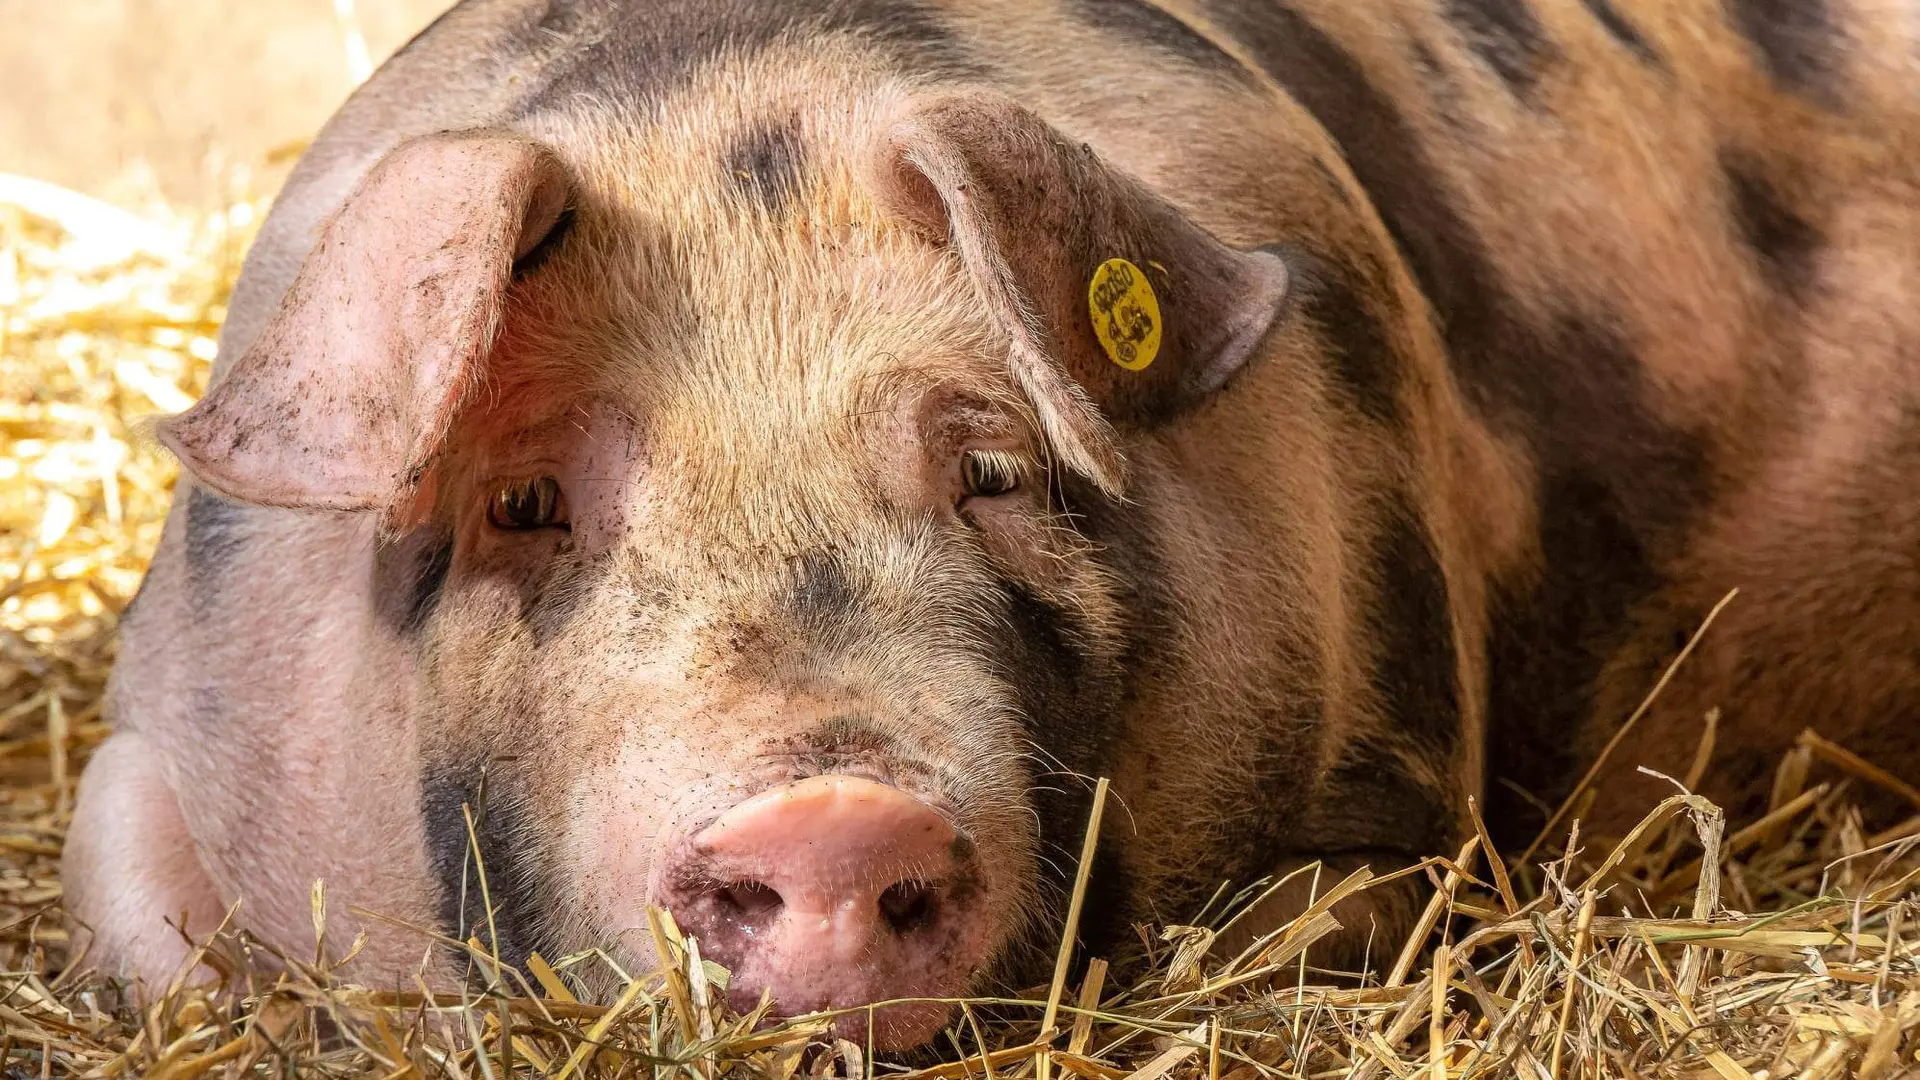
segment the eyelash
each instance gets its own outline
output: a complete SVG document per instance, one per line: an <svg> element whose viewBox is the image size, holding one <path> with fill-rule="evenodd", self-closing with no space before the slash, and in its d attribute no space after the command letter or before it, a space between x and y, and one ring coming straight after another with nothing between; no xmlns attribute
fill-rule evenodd
<svg viewBox="0 0 1920 1080"><path fill-rule="evenodd" d="M488 522L499 530L521 532L553 527L570 528L560 487L555 479L548 475L504 484L490 496L487 508Z"/></svg>
<svg viewBox="0 0 1920 1080"><path fill-rule="evenodd" d="M989 498L1007 495L1018 489L1030 470L1030 464L1024 456L1008 450L969 450L964 453L961 460L961 473L962 487L966 496Z"/></svg>

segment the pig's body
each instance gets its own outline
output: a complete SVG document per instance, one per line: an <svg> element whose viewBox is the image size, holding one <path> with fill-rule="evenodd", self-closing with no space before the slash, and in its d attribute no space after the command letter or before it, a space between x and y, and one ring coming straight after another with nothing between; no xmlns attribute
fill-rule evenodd
<svg viewBox="0 0 1920 1080"><path fill-rule="evenodd" d="M1684 774L1708 706L1725 710L1707 794L1738 803L1763 789L1771 759L1808 723L1908 777L1919 769L1920 512L1909 491L1920 453L1920 225L1907 28L1719 12L1710 5L1219 3L576 3L475 0L446 15L358 92L307 154L251 254L222 339L221 386L242 356L261 373L168 434L206 486L183 484L150 577L125 625L111 739L89 771L68 857L73 908L99 933L95 957L158 979L184 952L163 915L205 930L239 897L239 922L298 953L311 945L310 883L327 880L333 942L371 932L362 970L389 979L420 962L418 935L348 915L351 904L445 930L482 925L462 803L475 806L502 949L513 958L617 941L646 955L644 905L665 902L787 1008L962 990L1019 975L1058 898L1095 774L1116 779L1086 933L1105 944L1132 919L1177 916L1214 890L1319 858L1381 868L1450 847L1483 791L1497 835L1523 844L1543 821L1509 787L1555 803L1717 599L1743 591L1616 760ZM882 961L853 941L748 948L700 905L775 881L754 844L807 831L746 798L843 773L911 797L885 813L956 829L951 873L913 855L872 873L939 889L938 919L892 926L906 950ZM414 229L480 222L418 247L443 259L489 227L519 264L472 326L404 315L362 340L390 266ZM572 518L538 558L457 518L459 477L542 438ZM960 387L969 430L1053 462L1041 504L923 496L949 482L936 406L894 384ZM1136 377L1096 352L1080 282L1113 253L1162 273L1169 355ZM270 384L285 355L316 385L382 350L425 370L439 332L466 342L424 427L328 404L347 392ZM421 135L474 129L526 141L417 152L347 215L289 297L322 227L381 159ZM793 971L840 947L870 972L827 987ZM505 225L456 195L469 174L499 175ZM405 302L431 314L454 277L408 270ZM1622 778L1601 818L1632 817L1659 791ZM816 780L794 802L858 816ZM531 252L555 218L557 183L573 230ZM913 1016L892 1037L909 1045L938 1018Z"/></svg>

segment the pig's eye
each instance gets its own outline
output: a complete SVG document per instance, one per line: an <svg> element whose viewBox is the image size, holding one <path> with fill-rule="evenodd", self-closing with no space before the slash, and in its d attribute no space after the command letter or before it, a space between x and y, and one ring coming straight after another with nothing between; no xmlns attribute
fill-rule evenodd
<svg viewBox="0 0 1920 1080"><path fill-rule="evenodd" d="M964 453L961 460L961 469L963 488L967 496L990 497L1008 494L1018 487L1027 469L1026 459L1013 452L1002 450L969 450Z"/></svg>
<svg viewBox="0 0 1920 1080"><path fill-rule="evenodd" d="M553 477L542 477L506 483L493 494L488 504L488 520L495 528L511 531L526 531L549 527L565 527L567 523L566 512L559 485Z"/></svg>

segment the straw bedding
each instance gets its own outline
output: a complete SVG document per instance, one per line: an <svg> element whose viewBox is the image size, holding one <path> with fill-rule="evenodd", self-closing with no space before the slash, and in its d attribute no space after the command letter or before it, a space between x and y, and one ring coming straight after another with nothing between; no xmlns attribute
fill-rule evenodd
<svg viewBox="0 0 1920 1080"><path fill-rule="evenodd" d="M1210 956L1208 944L1237 901L1224 895L1184 926L1141 928L1142 962L1112 967L1080 957L1025 995L966 1003L941 1047L908 1063L877 1060L808 1017L770 1028L721 1006L725 974L659 916L648 970L624 968L604 953L536 959L525 972L501 969L480 939L439 943L466 955L474 988L456 997L357 988L314 962L315 950L280 958L286 973L265 981L230 967L233 950L260 946L228 932L212 942L207 963L231 973L222 994L178 984L140 1002L70 957L57 861L78 775L107 730L100 709L116 623L158 538L173 466L140 432L140 417L185 407L204 387L223 301L260 203L241 203L207 219L139 220L58 190L0 177L0 1071L9 1076L239 1076L787 1078L901 1074L933 1078L1136 1080L1530 1077L1890 1077L1920 1073L1920 815L1881 833L1865 830L1856 799L1868 786L1891 790L1920 808L1920 792L1810 734L1780 766L1770 814L1730 825L1703 799L1676 793L1624 840L1583 839L1563 825L1554 845L1514 864L1475 841L1422 867L1433 897L1413 938L1381 949L1377 972L1355 985L1314 968L1311 945L1334 928L1330 903L1378 883L1364 874L1319 881L1315 908L1234 958ZM577 1000L570 972L609 966L624 989L612 1001Z"/></svg>

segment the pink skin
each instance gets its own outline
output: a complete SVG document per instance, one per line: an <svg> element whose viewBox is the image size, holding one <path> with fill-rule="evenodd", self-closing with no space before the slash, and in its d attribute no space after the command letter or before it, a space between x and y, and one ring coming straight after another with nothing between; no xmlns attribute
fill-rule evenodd
<svg viewBox="0 0 1920 1080"><path fill-rule="evenodd" d="M164 990L168 976L181 973L190 951L189 936L205 936L220 920L226 908L196 858L181 807L149 742L136 732L122 730L102 745L89 762L86 781L94 795L77 808L67 856L76 866L120 867L124 888L86 890L71 912L80 923L79 931L89 948L105 955L127 957L130 969L151 973L149 992ZM185 929L186 933L135 933L154 910Z"/></svg>
<svg viewBox="0 0 1920 1080"><path fill-rule="evenodd" d="M733 970L735 1007L751 1009L764 989L785 1016L864 1004L880 998L957 995L986 961L994 938L992 919L980 900L973 848L935 808L893 786L847 775L822 775L784 784L746 799L679 844L656 872L655 892L707 954ZM947 1020L948 1005L931 1003L896 1005L876 1013L873 1036L877 1049L907 1049L930 1040ZM851 1015L838 1021L844 1035L865 1036L865 1015Z"/></svg>

